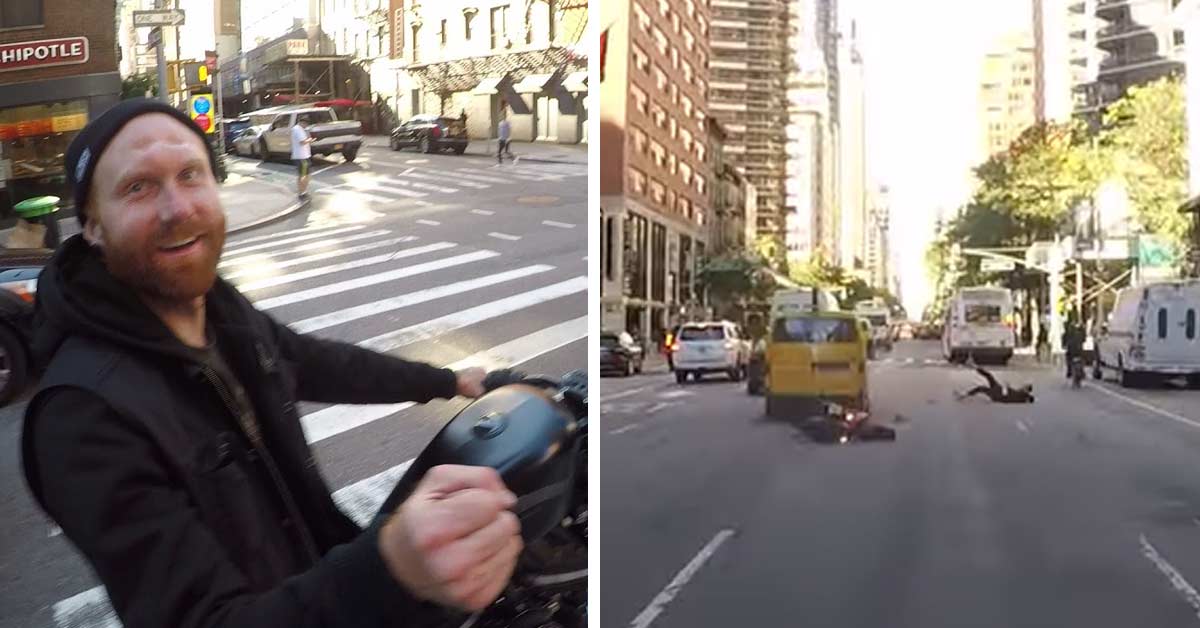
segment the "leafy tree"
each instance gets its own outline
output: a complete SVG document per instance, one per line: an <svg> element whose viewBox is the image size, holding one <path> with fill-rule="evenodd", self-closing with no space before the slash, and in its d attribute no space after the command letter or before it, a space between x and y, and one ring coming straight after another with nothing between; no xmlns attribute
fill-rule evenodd
<svg viewBox="0 0 1200 628"><path fill-rule="evenodd" d="M149 73L140 73L131 75L122 79L122 100L126 99L139 98L144 97L147 91L151 91L153 97L158 95L158 90L157 77Z"/></svg>
<svg viewBox="0 0 1200 628"><path fill-rule="evenodd" d="M1168 77L1142 86L1131 87L1126 95L1108 108L1103 118L1103 129L1099 136L1099 144L1106 153L1112 170L1124 178L1139 222L1147 232L1167 235L1178 244L1186 242L1188 227L1187 217L1178 213L1178 207L1186 200L1188 168L1186 156L1186 129L1185 104L1182 81L1177 77Z"/></svg>

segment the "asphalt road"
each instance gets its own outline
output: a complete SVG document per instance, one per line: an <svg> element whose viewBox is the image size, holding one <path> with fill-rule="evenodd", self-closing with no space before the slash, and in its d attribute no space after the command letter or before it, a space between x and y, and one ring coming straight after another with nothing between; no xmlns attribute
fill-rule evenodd
<svg viewBox="0 0 1200 628"><path fill-rule="evenodd" d="M1090 383L1075 391L1058 371L1016 365L995 371L1003 381L1034 384L1035 405L997 406L982 398L958 402L951 393L982 381L973 371L941 362L936 343L910 341L872 365L869 374L875 419L898 430L895 443L815 444L790 422L765 419L762 398L747 396L744 386L720 381L679 386L667 374L604 380L601 390L601 622L606 627L696 628L738 625L875 628L1200 626L1200 472L1200 393L1181 389L1122 390L1113 382Z"/></svg>
<svg viewBox="0 0 1200 628"><path fill-rule="evenodd" d="M497 366L519 363L519 368L556 375L587 365L586 332L586 165L504 164L447 155L420 155L367 147L351 165L336 157L313 164L312 201L302 212L281 222L229 238L220 272L266 311L295 328L437 364ZM0 628L89 628L118 626L87 565L30 499L20 470L19 443L22 402L0 410L0 539ZM466 401L456 400L403 409L384 406L330 407L302 403L306 430L327 479L341 503L381 500L384 495L369 482L414 457ZM295 169L289 165L237 159L232 168L279 184L282 195L295 188Z"/></svg>

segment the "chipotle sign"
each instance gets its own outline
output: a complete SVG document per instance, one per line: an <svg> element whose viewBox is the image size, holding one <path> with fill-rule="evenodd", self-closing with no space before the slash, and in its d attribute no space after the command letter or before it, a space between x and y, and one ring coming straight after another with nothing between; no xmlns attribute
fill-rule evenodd
<svg viewBox="0 0 1200 628"><path fill-rule="evenodd" d="M89 58L88 38L84 37L64 38L4 44L0 44L0 72L26 69L39 67L86 63Z"/></svg>

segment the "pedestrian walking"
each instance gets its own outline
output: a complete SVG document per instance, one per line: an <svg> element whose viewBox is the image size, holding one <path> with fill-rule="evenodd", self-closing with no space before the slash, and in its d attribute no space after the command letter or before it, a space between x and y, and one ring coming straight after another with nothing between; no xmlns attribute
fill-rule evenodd
<svg viewBox="0 0 1200 628"><path fill-rule="evenodd" d="M291 144L292 148L291 155L298 169L298 195L300 199L308 199L307 191L311 158L311 149L310 145L313 141L311 134L307 131L309 123L307 116L299 116L296 123L291 130Z"/></svg>
<svg viewBox="0 0 1200 628"><path fill-rule="evenodd" d="M501 119L498 124L498 151L497 153L498 163L502 163L505 153L511 158L513 157L510 148L511 126L507 116L507 109L501 108Z"/></svg>
<svg viewBox="0 0 1200 628"><path fill-rule="evenodd" d="M124 100L81 129L67 150L65 169L74 190L82 233L67 240L39 277L34 347L45 374L24 415L21 462L32 495L89 563L124 628L294 626L402 628L445 622L445 608L477 612L496 599L508 584L522 546L518 518L510 511L517 500L491 468L436 465L398 508L380 511L364 530L337 507L304 435L297 402L380 404L481 396L483 369L450 370L295 332L260 310L216 272L225 241L225 214L212 169L216 159L199 128L183 113L158 100Z"/></svg>

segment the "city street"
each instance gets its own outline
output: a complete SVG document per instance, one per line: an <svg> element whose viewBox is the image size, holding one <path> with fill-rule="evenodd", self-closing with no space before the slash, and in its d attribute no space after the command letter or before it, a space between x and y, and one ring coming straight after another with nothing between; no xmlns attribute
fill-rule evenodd
<svg viewBox="0 0 1200 628"><path fill-rule="evenodd" d="M494 160L390 151L385 147L364 147L355 163L344 163L339 156L313 160L312 202L294 215L267 226L230 236L219 271L264 310L299 331L337 339L441 366L508 366L555 375L587 366L586 164L506 163L497 167ZM32 502L20 470L19 441L23 402L0 410L0 524L5 531L0 552L0 628L94 628L119 626L87 565ZM406 464L466 402L454 399L414 407L301 405L305 431L340 506L361 521L372 514ZM295 195L295 166L231 157L231 171L277 184L281 195Z"/></svg>
<svg viewBox="0 0 1200 628"><path fill-rule="evenodd" d="M1010 384L1033 383L1034 405L994 405L983 397L957 402L952 393L983 382L970 368L947 366L935 341L902 342L869 369L874 419L897 430L897 441L830 445L814 443L789 422L765 419L762 398L747 396L744 386L719 379L680 386L667 373L604 381L602 392L602 624L607 627L699 628L743 625L847 628L1068 626L1109 627L1198 625L1200 575L1200 476L1195 472L1200 443L1200 392L1179 389L1125 390L1109 380L1074 390L1059 370L1038 367L1022 356L993 373Z"/></svg>

